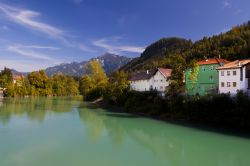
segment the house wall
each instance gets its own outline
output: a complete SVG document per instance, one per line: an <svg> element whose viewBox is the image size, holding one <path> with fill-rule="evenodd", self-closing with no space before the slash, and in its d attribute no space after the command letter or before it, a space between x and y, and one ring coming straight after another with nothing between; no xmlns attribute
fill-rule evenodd
<svg viewBox="0 0 250 166"><path fill-rule="evenodd" d="M166 88L167 87L169 86L169 82L158 70L155 75L150 78L151 79L146 80L130 81L130 86L132 90L143 92L144 91L151 91L149 90L154 89L160 92L165 92Z"/></svg>
<svg viewBox="0 0 250 166"><path fill-rule="evenodd" d="M150 82L152 81L148 80L139 80L135 81L131 81L130 84L131 89L133 90L142 92L143 91L149 91L150 89Z"/></svg>
<svg viewBox="0 0 250 166"><path fill-rule="evenodd" d="M235 69L230 69L220 70L219 73L219 83L220 81L219 92L222 93L229 93L232 95L236 95L239 90L243 90L245 92L249 92L249 78L247 78L247 70L250 70L250 65L248 65L243 67ZM225 87L222 87L221 83L223 82L225 83ZM235 76L232 74L234 70L237 74ZM236 87L233 87L233 82L236 82ZM228 70L231 73L229 77L227 74ZM230 87L227 86L227 82L230 82ZM221 73L224 71L224 75L223 77ZM241 70L242 72L242 81L241 78Z"/></svg>
<svg viewBox="0 0 250 166"><path fill-rule="evenodd" d="M153 89L154 89L160 92L165 92L166 89L169 85L169 79L168 81L166 77L165 79L165 76L163 74L162 75L160 71L156 71L158 72L153 76L151 81Z"/></svg>
<svg viewBox="0 0 250 166"><path fill-rule="evenodd" d="M235 95L236 94L238 90L242 89L244 83L245 82L240 80L240 68L236 69L232 69L220 70L219 73L219 93L229 93L233 95ZM236 85L234 88L233 84L235 81ZM233 75L234 70L236 73L236 75ZM223 88L222 83L224 83L224 87ZM243 74L243 80L244 78L244 72ZM227 74L229 71L230 75ZM223 74L224 72L224 76ZM231 85L228 85L229 84Z"/></svg>
<svg viewBox="0 0 250 166"><path fill-rule="evenodd" d="M219 64L210 64L208 65L201 65L199 66L198 75L196 83L191 83L193 82L189 79L190 77L191 69L187 69L185 73L186 90L186 94L189 95L194 95L198 94L202 96L203 96L210 93L218 92L219 78L217 69L219 66Z"/></svg>

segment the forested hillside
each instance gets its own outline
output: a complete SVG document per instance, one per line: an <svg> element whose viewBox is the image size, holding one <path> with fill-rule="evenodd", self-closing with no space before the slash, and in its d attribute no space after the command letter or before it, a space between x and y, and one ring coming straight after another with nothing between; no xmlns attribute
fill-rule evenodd
<svg viewBox="0 0 250 166"><path fill-rule="evenodd" d="M238 26L233 27L230 31L209 37L205 37L202 39L193 43L192 41L179 38L163 38L147 47L140 57L133 60L129 63L122 67L121 70L130 71L152 69L156 67L172 66L176 58L182 59L182 61L186 63L182 65L190 64L191 60L198 60L206 58L215 57L219 57L224 58L230 60L250 58L250 20L249 22Z"/></svg>

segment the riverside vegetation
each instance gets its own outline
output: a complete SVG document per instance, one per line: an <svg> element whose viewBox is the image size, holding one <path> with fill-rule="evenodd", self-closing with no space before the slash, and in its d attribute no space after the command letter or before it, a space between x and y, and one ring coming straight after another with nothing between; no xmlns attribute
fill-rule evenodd
<svg viewBox="0 0 250 166"><path fill-rule="evenodd" d="M119 70L114 72L108 76L106 74L99 62L95 60L89 62L87 66L89 74L79 78L75 78L59 74L49 77L43 71L33 72L29 74L27 78L23 78L20 82L13 84L10 69L5 69L0 75L0 86L7 87L6 96L23 96L27 95L36 96L56 96L75 95L79 94L83 95L85 101L94 101L98 99L102 99L107 103L124 107L127 112L159 117L166 119L180 119L186 121L206 124L224 127L246 129L250 129L250 121L247 120L250 118L250 100L248 95L240 92L234 97L230 97L229 94L212 94L204 97L196 96L188 97L183 95L183 90L184 86L183 79L183 72L187 67L195 68L196 61L206 57L212 57L220 55L223 58L233 60L243 58L249 58L250 52L250 22L236 27L226 33L208 38L206 37L201 40L194 43L188 40L176 38L162 39L146 48L140 57L133 60ZM129 90L128 73L139 70L152 69L156 67L170 67L173 69L171 78L171 82L165 98L160 98L155 91L140 93Z"/></svg>

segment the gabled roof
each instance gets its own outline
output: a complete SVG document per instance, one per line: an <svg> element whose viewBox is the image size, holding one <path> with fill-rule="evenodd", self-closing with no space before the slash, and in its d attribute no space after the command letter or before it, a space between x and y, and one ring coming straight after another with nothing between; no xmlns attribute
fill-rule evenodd
<svg viewBox="0 0 250 166"><path fill-rule="evenodd" d="M210 58L212 59L208 59L196 62L199 64L197 65L204 65L215 64L219 64L224 63L225 64L230 62L224 59L218 58Z"/></svg>
<svg viewBox="0 0 250 166"><path fill-rule="evenodd" d="M172 72L172 69L164 68L158 68L159 72L162 74L163 74L164 77L170 77Z"/></svg>
<svg viewBox="0 0 250 166"><path fill-rule="evenodd" d="M15 74L17 75L13 75L13 80L20 80L24 77L20 74Z"/></svg>
<svg viewBox="0 0 250 166"><path fill-rule="evenodd" d="M158 70L164 77L170 77L171 75L172 69L162 68L156 68L158 69L148 71L144 71L142 72L136 73L130 76L129 79L131 81L146 80L150 79L151 77L155 75Z"/></svg>
<svg viewBox="0 0 250 166"><path fill-rule="evenodd" d="M247 60L238 60L225 64L224 66L218 67L218 70L229 69L241 68L242 67L250 63L250 59L245 59Z"/></svg>

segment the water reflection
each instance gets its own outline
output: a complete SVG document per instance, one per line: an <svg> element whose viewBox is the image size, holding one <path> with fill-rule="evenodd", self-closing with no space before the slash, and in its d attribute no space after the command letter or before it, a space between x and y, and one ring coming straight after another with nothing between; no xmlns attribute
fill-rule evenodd
<svg viewBox="0 0 250 166"><path fill-rule="evenodd" d="M86 131L91 134L94 141L102 138L105 132L115 146L129 146L126 142L133 141L143 147L154 155L163 160L171 166L180 166L184 165L189 166L200 166L223 165L221 166L249 165L250 161L248 157L250 153L250 140L225 136L207 132L203 132L193 129L185 128L174 125L168 124L147 119L130 117L129 115L123 114L106 113L106 112L98 110L90 110L86 108L79 109L79 115L84 124L88 126Z"/></svg>
<svg viewBox="0 0 250 166"><path fill-rule="evenodd" d="M65 156L71 155L72 159L81 159L86 156L82 161L82 166L87 159L91 160L89 154L94 158L95 155L102 155L101 152L106 151L102 161L112 160L117 153L120 160L115 160L118 162L122 161L120 165L128 165L129 161L135 165L139 165L135 160L141 158L146 165L154 165L179 166L239 166L245 166L250 165L250 141L246 139L232 137L206 132L202 132L194 129L186 128L161 122L125 114L117 114L112 112L108 112L93 105L81 102L81 98L77 99L67 98L27 98L17 99L6 99L0 100L0 124L11 125L2 129L2 136L0 133L0 140L4 142L10 140L9 145L15 145L14 143L21 143L13 151L20 150L20 145L24 148L29 147L31 142L35 141L34 145L40 144L40 138L53 144L62 142L59 147L52 153L55 154L65 152ZM22 128L18 128L13 123L17 116L22 118L22 122L27 121L35 121L45 124L40 126L40 123L33 128L29 123ZM22 135L26 136L31 140L22 139ZM51 117L50 121L45 121L46 117ZM2 150L2 155L6 154L7 151ZM38 135L34 140L30 139L35 136ZM63 115L63 118L56 115ZM25 145L22 141L27 141ZM6 145L6 149L11 148ZM78 154L80 158L75 158ZM4 147L2 143L0 146Z"/></svg>
<svg viewBox="0 0 250 166"><path fill-rule="evenodd" d="M27 116L29 120L41 122L43 122L45 118L47 113L52 112L59 113L72 111L73 107L77 107L80 103L82 99L78 97L73 99L69 97L53 98L39 97L34 97L32 98L5 98L0 101L0 123L7 124L10 120L12 116Z"/></svg>

